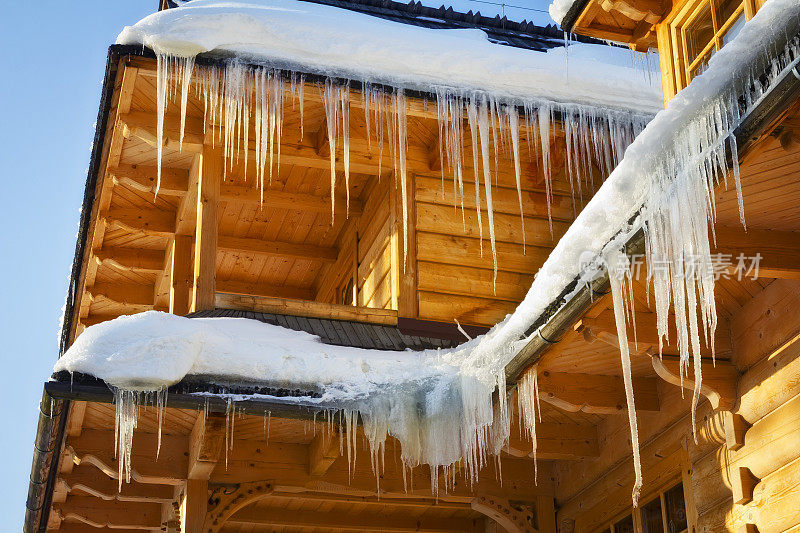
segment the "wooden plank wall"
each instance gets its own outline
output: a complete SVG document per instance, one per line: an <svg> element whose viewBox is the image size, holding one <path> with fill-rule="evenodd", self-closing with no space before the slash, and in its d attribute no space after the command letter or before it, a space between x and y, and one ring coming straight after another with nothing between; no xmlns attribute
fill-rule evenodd
<svg viewBox="0 0 800 533"><path fill-rule="evenodd" d="M388 309L396 309L397 294L393 294L394 286L392 279L392 229L390 217L391 208L390 201L390 187L395 186L392 176L384 176L374 186L365 205L364 213L357 224L357 306Z"/></svg>
<svg viewBox="0 0 800 533"><path fill-rule="evenodd" d="M571 196L557 193L553 198L553 232L551 236L547 215L546 202L537 173L523 172L524 240L526 244L524 251L522 223L519 212L519 202L512 174L500 174L492 188L498 269L496 283L493 279L493 263L486 210L485 189L481 186L482 234L478 223L473 179L465 176L463 213L460 202L454 207L452 178L429 173L416 176L416 218L419 318L453 323L455 318L465 324L492 326L512 312L525 295L532 282L534 273L539 269L555 243L566 230L573 215Z"/></svg>

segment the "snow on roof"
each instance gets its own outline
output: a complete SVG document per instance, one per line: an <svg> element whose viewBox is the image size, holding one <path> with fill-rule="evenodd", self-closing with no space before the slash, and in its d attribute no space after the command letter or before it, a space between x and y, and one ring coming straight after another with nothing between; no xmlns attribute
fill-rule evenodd
<svg viewBox="0 0 800 533"><path fill-rule="evenodd" d="M579 0L553 0L549 6L548 10L551 17L557 24L562 25L564 19L570 10Z"/></svg>
<svg viewBox="0 0 800 533"><path fill-rule="evenodd" d="M315 335L253 320L240 318L186 318L162 312L149 311L140 314L125 316L88 328L58 362L55 370L86 373L99 377L114 387L138 390L156 390L166 385L176 383L188 375L235 382L282 387L305 387L321 395L301 397L304 402L328 404L354 401L377 393L393 385L429 380L448 380L457 375L457 367L439 357L440 349L421 352L365 349L325 344Z"/></svg>
<svg viewBox="0 0 800 533"><path fill-rule="evenodd" d="M467 90L483 90L505 98L539 98L566 103L576 103L654 113L662 107L660 77L635 66L631 51L609 46L577 44L544 52L531 51L489 42L485 33L477 29L432 29L389 21L365 14L297 0L251 0L244 2L225 0L194 0L179 7L155 13L124 29L118 37L117 44L142 44L157 52L190 57L205 52L225 52L280 68L382 83L403 88L429 90L435 86Z"/></svg>

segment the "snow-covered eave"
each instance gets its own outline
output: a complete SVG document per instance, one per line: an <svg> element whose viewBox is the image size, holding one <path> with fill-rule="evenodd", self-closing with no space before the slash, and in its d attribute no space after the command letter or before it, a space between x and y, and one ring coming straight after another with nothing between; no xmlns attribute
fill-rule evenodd
<svg viewBox="0 0 800 533"><path fill-rule="evenodd" d="M335 73L319 71L304 64L264 59L251 59L223 50L216 50L198 54L194 59L196 66L225 67L228 62L234 59L243 66L254 68L266 66L272 68L286 76L286 80L290 80L290 73L303 78L306 83L324 85L327 79L360 92L367 85L388 94L395 92L398 87L389 81L379 78L364 77L351 72L342 71ZM402 83L402 89L408 98L427 101L432 105L431 111L435 112L437 97L436 88L458 93L471 94L475 93L495 96L512 104L516 101L520 101L521 96L510 93L499 93L491 89L478 86L459 86L427 85L414 82ZM587 103L578 100L545 98L540 99L554 103L553 117L557 122L562 120L562 112L558 106L567 106L585 109L606 110L610 112L639 117L649 121L656 115L657 109L641 109L635 106L630 107L609 102ZM129 56L155 60L157 55L153 49L143 45L113 44L108 48L119 57ZM522 101L531 99L525 96ZM523 106L517 105L521 111Z"/></svg>
<svg viewBox="0 0 800 533"><path fill-rule="evenodd" d="M604 269L587 284L582 281L584 273L576 277L534 322L526 332L527 342L505 367L508 385L515 383L526 369L537 362L545 350L559 341L562 335L579 321L597 299L610 291L608 270ZM729 168L734 157L739 160L761 139L768 128L776 123L793 102L800 98L800 56L790 65L783 69L782 73L767 89L756 104L743 116L739 125L733 132L737 142L738 154L731 153L730 144L725 144L725 153ZM626 226L617 228L618 232L610 241L621 244L629 257L644 253L645 237L643 230L634 223L641 211L641 206ZM625 235L621 235L631 227L637 228Z"/></svg>
<svg viewBox="0 0 800 533"><path fill-rule="evenodd" d="M568 0L565 2L553 2L550 7L550 12L557 24L566 32L572 32L575 24L586 7L590 2L590 0ZM553 7L557 4L561 4L565 6L568 2L570 4L568 8L559 21L553 13L554 13ZM563 10L563 6L561 10L556 12L557 15Z"/></svg>

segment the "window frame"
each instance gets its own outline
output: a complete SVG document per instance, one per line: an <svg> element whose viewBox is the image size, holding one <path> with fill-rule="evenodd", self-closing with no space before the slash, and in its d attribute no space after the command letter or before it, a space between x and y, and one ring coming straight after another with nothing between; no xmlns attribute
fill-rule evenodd
<svg viewBox="0 0 800 533"><path fill-rule="evenodd" d="M692 466L686 450L680 449L661 460L673 465L664 471L664 481L657 484L645 482L646 491L641 494L639 500L639 507L633 508L629 500L625 506L596 526L590 526L590 530L596 533L614 533L614 524L632 513L635 533L643 533L641 507L656 498L660 498L662 513L662 521L665 533L667 532L665 494L677 485L682 484L688 532L696 531L697 523L697 517L692 486ZM644 472L646 480L649 473L654 474L653 469L649 469Z"/></svg>
<svg viewBox="0 0 800 533"><path fill-rule="evenodd" d="M717 9L722 0L688 0L674 10L661 25L663 29L658 32L660 54L667 56L661 65L671 70L670 76L663 76L665 96L665 104L678 92L687 86L693 77L691 73L714 53L724 46L723 37L743 13L746 21L752 18L757 10L756 0L738 0L738 5L726 21L717 21ZM687 61L689 57L687 30L708 5L710 8L714 33L710 40L691 62Z"/></svg>

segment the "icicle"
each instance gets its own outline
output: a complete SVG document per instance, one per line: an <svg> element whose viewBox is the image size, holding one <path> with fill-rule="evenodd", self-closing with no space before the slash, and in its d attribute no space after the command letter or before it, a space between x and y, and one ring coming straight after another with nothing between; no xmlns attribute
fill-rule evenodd
<svg viewBox="0 0 800 533"><path fill-rule="evenodd" d="M406 266L408 250L408 201L407 178L407 163L406 159L407 145L407 104L404 91L402 89L397 91L393 95L393 108L396 118L397 130L396 128L397 155L399 170L399 177L401 189L402 214L403 232L403 258L404 272Z"/></svg>
<svg viewBox="0 0 800 533"><path fill-rule="evenodd" d="M508 118L511 137L512 148L515 172L515 176L517 192L519 204L521 228L522 237L523 255L525 252L526 239L522 195L520 158L519 155L519 117L517 109L511 106L505 107Z"/></svg>
<svg viewBox="0 0 800 533"><path fill-rule="evenodd" d="M188 95L193 71L195 58L193 56L182 59L181 71L182 69L181 84L181 112L179 147L182 152L182 142L184 137Z"/></svg>
<svg viewBox="0 0 800 533"><path fill-rule="evenodd" d="M341 103L342 125L343 161L345 180L346 204L346 216L349 217L350 195L349 183L350 177L350 110L349 89L346 87L339 87L340 103Z"/></svg>
<svg viewBox="0 0 800 533"><path fill-rule="evenodd" d="M638 501L642 485L642 476L637 423L632 382L631 365L626 323L626 302L625 285L631 283L631 273L628 257L621 250L611 250L605 254L605 259L608 266L614 309L616 326L623 372L623 379L625 388L634 464L635 481L632 493L633 506L638 508ZM633 305L632 300L628 304Z"/></svg>
<svg viewBox="0 0 800 533"><path fill-rule="evenodd" d="M159 456L162 439L162 427L164 410L166 409L168 389L165 387L156 391L156 402L158 427L157 434L157 443L156 460Z"/></svg>
<svg viewBox="0 0 800 533"><path fill-rule="evenodd" d="M114 390L114 401L116 406L115 427L115 446L118 464L118 480L119 490L121 490L123 480L130 483L130 473L131 469L130 462L131 450L133 438L133 432L137 424L136 396L136 392L119 388Z"/></svg>
<svg viewBox="0 0 800 533"><path fill-rule="evenodd" d="M539 135L542 157L546 195L547 210L551 236L553 235L552 214L551 206L552 202L552 179L550 163L550 128L552 108L548 106L541 106L538 111L538 121L540 130Z"/></svg>
<svg viewBox="0 0 800 533"><path fill-rule="evenodd" d="M480 169L478 153L478 116L477 105L474 98L470 98L467 109L468 119L471 134L475 195L476 211L478 226L479 243L481 255L483 255L483 228L481 212L480 187Z"/></svg>
<svg viewBox="0 0 800 533"><path fill-rule="evenodd" d="M489 166L489 152L490 148L488 142L490 124L489 123L489 111L486 99L484 97L478 109L478 129L480 139L484 181L484 190L486 198L487 208L487 215L490 239L493 261L493 287L496 283L498 267L495 240L495 233L493 213L491 186L491 174Z"/></svg>
<svg viewBox="0 0 800 533"><path fill-rule="evenodd" d="M164 118L166 110L167 88L169 73L169 66L170 56L163 54L157 54L156 81L156 102L157 114L156 137L157 163L157 174L155 194L157 195L160 189L163 146L163 140Z"/></svg>
<svg viewBox="0 0 800 533"><path fill-rule="evenodd" d="M534 465L535 483L538 483L538 469L537 448L536 423L537 413L541 423L541 406L539 397L538 380L538 370L537 365L534 365L524 373L517 386L517 397L519 412L521 429L523 429L526 437L532 441L532 453L534 461Z"/></svg>
<svg viewBox="0 0 800 533"><path fill-rule="evenodd" d="M323 105L325 110L326 124L328 139L330 165L331 225L334 225L335 207L336 165L335 157L336 151L340 104L340 94L341 88L333 83L331 79L327 79L323 87Z"/></svg>

